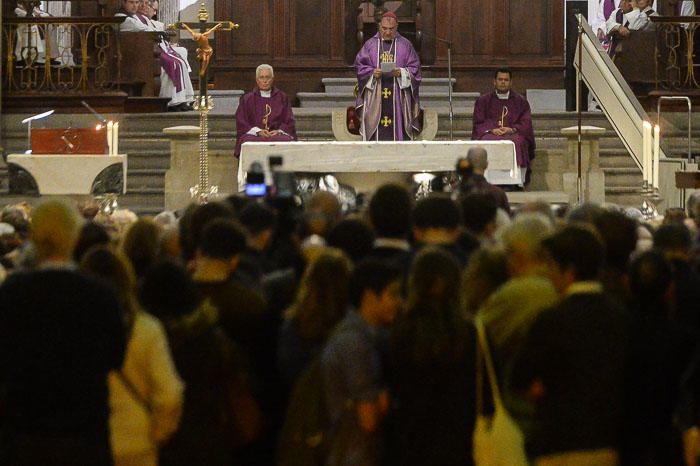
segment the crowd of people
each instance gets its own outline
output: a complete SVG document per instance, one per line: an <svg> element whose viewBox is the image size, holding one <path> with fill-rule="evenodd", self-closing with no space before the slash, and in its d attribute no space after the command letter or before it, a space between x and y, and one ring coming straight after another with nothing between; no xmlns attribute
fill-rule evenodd
<svg viewBox="0 0 700 466"><path fill-rule="evenodd" d="M528 203L511 213L499 190L485 183L478 168L480 153L473 153L458 165L462 179L454 193L434 193L418 199L402 185L379 186L363 210L346 213L331 192L318 191L301 206L294 198L253 199L239 196L142 218L121 209L108 216L89 203L78 207L51 199L32 209L22 204L5 207L0 214L3 282L0 288L0 463L11 465L381 465L474 465L471 442L476 418L490 411L475 323L484 327L504 405L521 430L528 458L536 465L694 465L700 452L699 401L700 278L696 251L700 196L691 198L687 211L669 208L664 219L648 223L637 210L586 204L554 212L546 203ZM316 442L304 436L319 430Z"/></svg>

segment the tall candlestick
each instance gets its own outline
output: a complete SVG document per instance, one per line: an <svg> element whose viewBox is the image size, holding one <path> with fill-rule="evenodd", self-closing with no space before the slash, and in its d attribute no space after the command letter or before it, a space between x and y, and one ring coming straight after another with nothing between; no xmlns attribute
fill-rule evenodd
<svg viewBox="0 0 700 466"><path fill-rule="evenodd" d="M108 151L108 155L113 155L113 130L114 130L112 121L107 122L107 131Z"/></svg>
<svg viewBox="0 0 700 466"><path fill-rule="evenodd" d="M659 177L660 155L660 129L659 125L654 125L654 134L652 158L653 161L652 166L653 179L652 186L655 188L659 188Z"/></svg>
<svg viewBox="0 0 700 466"><path fill-rule="evenodd" d="M114 125L114 134L113 151L113 155L117 155L119 154L118 150L119 144L119 122L115 122Z"/></svg>
<svg viewBox="0 0 700 466"><path fill-rule="evenodd" d="M644 180L649 186L652 181L651 164L652 166L652 125L647 121L643 121L643 155L642 159L643 175Z"/></svg>

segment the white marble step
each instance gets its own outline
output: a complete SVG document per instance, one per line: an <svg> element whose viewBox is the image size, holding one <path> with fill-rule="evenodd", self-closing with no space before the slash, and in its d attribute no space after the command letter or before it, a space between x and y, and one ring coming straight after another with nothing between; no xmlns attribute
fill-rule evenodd
<svg viewBox="0 0 700 466"><path fill-rule="evenodd" d="M245 92L242 90L209 90L208 94L214 98L214 104L213 108L210 112L210 114L215 114L230 115L234 114L238 106L240 98Z"/></svg>

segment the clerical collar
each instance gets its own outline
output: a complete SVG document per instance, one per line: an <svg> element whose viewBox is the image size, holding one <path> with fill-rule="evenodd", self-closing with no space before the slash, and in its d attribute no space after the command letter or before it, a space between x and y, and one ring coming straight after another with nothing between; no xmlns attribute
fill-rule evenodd
<svg viewBox="0 0 700 466"><path fill-rule="evenodd" d="M509 99L510 91L509 91L504 94L498 93L496 90L496 94L499 99L505 100Z"/></svg>
<svg viewBox="0 0 700 466"><path fill-rule="evenodd" d="M260 90L260 94L261 96L266 98L270 98L272 93L272 92L271 88L270 90Z"/></svg>

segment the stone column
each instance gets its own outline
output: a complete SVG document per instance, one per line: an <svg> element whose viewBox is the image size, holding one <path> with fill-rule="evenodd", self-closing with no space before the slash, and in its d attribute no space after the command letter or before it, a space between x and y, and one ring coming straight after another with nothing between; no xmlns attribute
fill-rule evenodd
<svg viewBox="0 0 700 466"><path fill-rule="evenodd" d="M170 166L165 175L165 210L175 210L183 208L193 201L189 189L198 184L199 174L199 126L177 126L163 129L163 133L170 139ZM211 186L218 186L219 197L222 198L238 191L237 178L238 162L233 153L232 146L230 150L222 151L215 151L209 150L209 177Z"/></svg>
<svg viewBox="0 0 700 466"><path fill-rule="evenodd" d="M180 6L180 0L160 0L157 19L161 22L164 23L165 27L178 21L179 20Z"/></svg>
<svg viewBox="0 0 700 466"><path fill-rule="evenodd" d="M605 202L605 176L599 165L599 139L607 132L604 128L589 126L582 126L581 136L582 140L581 154L582 168L582 202L592 202L601 204ZM561 129L561 135L567 138L567 148L562 176L563 182L563 189L569 196L569 202L575 206L577 199L577 167L578 145L578 126Z"/></svg>

